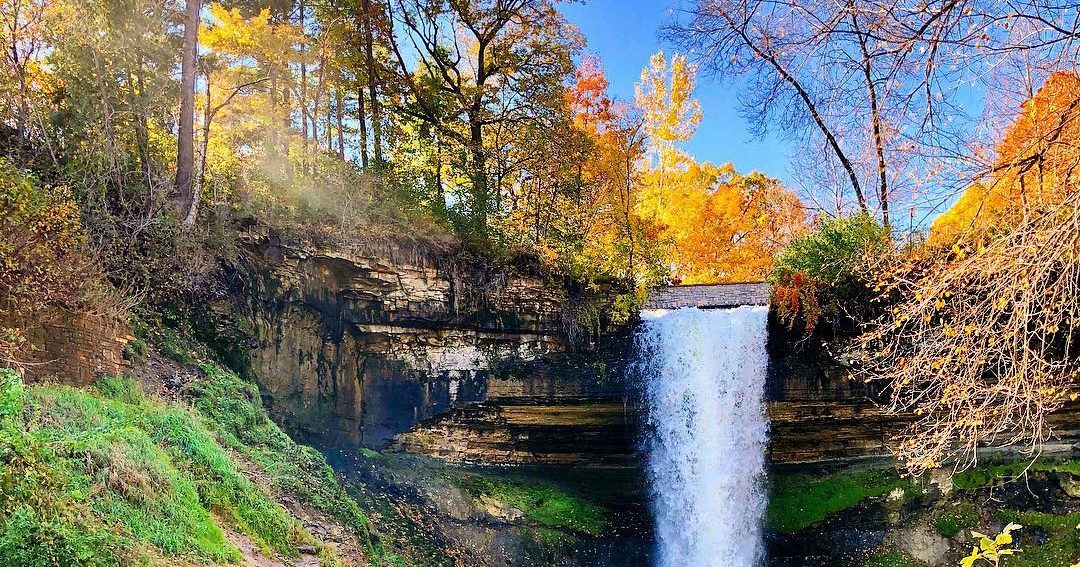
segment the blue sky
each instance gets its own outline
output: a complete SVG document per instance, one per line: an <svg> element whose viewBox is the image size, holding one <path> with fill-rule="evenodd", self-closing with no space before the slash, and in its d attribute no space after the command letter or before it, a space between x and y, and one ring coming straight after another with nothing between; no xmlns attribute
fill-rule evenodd
<svg viewBox="0 0 1080 567"><path fill-rule="evenodd" d="M586 50L600 57L609 81L611 94L624 101L632 101L635 86L650 55L662 48L669 54L674 50L659 39L660 27L671 20L671 3L663 0L589 0L583 4L565 4L561 10L581 31L587 39ZM698 159L716 163L733 162L740 173L757 170L787 182L791 180L788 163L791 144L771 136L758 140L753 139L739 111L736 88L729 82L722 83L700 75L696 92L702 106L703 118L695 136L684 148Z"/></svg>

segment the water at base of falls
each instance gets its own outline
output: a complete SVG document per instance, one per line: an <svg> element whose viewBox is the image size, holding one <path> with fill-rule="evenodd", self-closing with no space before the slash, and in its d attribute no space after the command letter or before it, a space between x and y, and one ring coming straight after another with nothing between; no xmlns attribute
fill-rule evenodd
<svg viewBox="0 0 1080 567"><path fill-rule="evenodd" d="M658 567L754 567L762 564L761 522L766 502L764 491L765 444L768 430L763 400L767 361L766 342L767 308L743 307L729 310L681 309L667 312L643 313L644 324L637 337L638 357L635 367L641 376L646 409L644 446L657 536L656 563Z"/></svg>

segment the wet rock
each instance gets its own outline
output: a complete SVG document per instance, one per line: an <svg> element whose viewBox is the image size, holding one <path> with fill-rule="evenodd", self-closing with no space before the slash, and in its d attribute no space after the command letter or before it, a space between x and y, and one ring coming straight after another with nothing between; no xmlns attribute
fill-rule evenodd
<svg viewBox="0 0 1080 567"><path fill-rule="evenodd" d="M940 496L944 497L949 495L953 489L953 484L952 475L949 470L939 469L935 469L929 472L931 486L936 486Z"/></svg>
<svg viewBox="0 0 1080 567"><path fill-rule="evenodd" d="M1080 478L1077 477L1070 474L1060 474L1058 478L1062 490L1071 498L1080 498Z"/></svg>
<svg viewBox="0 0 1080 567"><path fill-rule="evenodd" d="M498 522L511 524L521 522L524 518L524 513L520 510L506 503L487 495L481 495L478 500L479 505L485 514L490 518Z"/></svg>
<svg viewBox="0 0 1080 567"><path fill-rule="evenodd" d="M903 551L920 561L932 566L944 565L950 546L949 540L936 533L932 528L920 525L902 528L888 533L885 539L887 544Z"/></svg>

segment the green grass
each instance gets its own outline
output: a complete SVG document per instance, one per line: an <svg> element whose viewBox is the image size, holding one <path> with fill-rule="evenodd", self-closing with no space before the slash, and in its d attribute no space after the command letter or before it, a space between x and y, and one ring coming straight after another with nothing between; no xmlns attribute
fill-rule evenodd
<svg viewBox="0 0 1080 567"><path fill-rule="evenodd" d="M452 478L455 483L474 497L488 496L520 510L531 520L543 527L570 531L597 537L602 534L606 525L606 521L604 509L584 499L569 494L552 486L542 484L511 482L475 474L466 474Z"/></svg>
<svg viewBox="0 0 1080 567"><path fill-rule="evenodd" d="M783 474L772 477L770 495L765 521L768 529L783 533L794 533L806 528L832 515L855 506L867 498L881 496L897 488L908 489L913 486L910 482L902 480L895 471L867 471L836 474L825 476L809 476L798 474Z"/></svg>
<svg viewBox="0 0 1080 567"><path fill-rule="evenodd" d="M107 378L91 391L62 386L23 387L21 381L6 374L0 388L0 407L4 407L0 454L4 472L0 486L0 563L7 565L84 565L153 562L153 556L180 557L203 562L234 562L240 559L239 550L228 542L219 521L253 538L265 551L294 557L297 545L317 543L289 513L241 473L240 468L205 425L205 419L187 408L146 398L129 378Z"/></svg>
<svg viewBox="0 0 1080 567"><path fill-rule="evenodd" d="M961 532L975 527L978 521L978 514L974 505L970 503L961 503L950 510L942 513L936 518L934 526L937 533L943 537L952 538Z"/></svg>
<svg viewBox="0 0 1080 567"><path fill-rule="evenodd" d="M1034 512L1001 511L996 513L1003 522L1015 522L1025 527L1017 532L1019 547L1023 550L1015 555L1007 557L1002 561L1002 567L1065 567L1080 562L1080 511L1062 515ZM1043 531L1050 538L1044 543L1036 545L1030 543L1032 532L1037 529Z"/></svg>
<svg viewBox="0 0 1080 567"><path fill-rule="evenodd" d="M1014 479L1022 474L1026 470L1034 472L1042 472L1080 476L1080 460L1065 460L1043 459L1038 460L1033 463L1027 459L1017 459L1015 460L992 462L960 472L953 477L953 486L959 489L973 489L991 486L1001 481Z"/></svg>
<svg viewBox="0 0 1080 567"><path fill-rule="evenodd" d="M373 500L348 493L320 452L296 443L267 416L258 387L251 381L222 366L214 357L229 348L212 349L192 337L194 333L192 323L179 315L148 314L137 321L144 327L142 333L167 356L180 364L201 369L205 377L186 386L185 391L206 426L220 444L267 475L274 490L288 492L338 520L355 531L365 545L374 567L407 567L434 562L411 560L414 555L425 556L405 542L372 538L368 515L359 503ZM409 519L395 515L396 520L408 524ZM156 321L152 326L145 321ZM364 487L356 487L362 493Z"/></svg>
<svg viewBox="0 0 1080 567"><path fill-rule="evenodd" d="M297 444L270 419L264 409L258 389L255 385L216 365L203 363L202 367L207 377L189 386L194 406L206 419L207 427L213 431L221 444L237 452L256 464L270 476L275 488L296 494L315 507L336 517L357 530L366 530L367 522L366 517L341 486L332 470L321 453L309 447Z"/></svg>

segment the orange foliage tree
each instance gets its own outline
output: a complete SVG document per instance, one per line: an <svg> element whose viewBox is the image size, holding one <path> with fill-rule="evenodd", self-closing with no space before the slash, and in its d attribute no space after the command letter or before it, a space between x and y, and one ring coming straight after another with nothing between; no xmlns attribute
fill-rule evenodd
<svg viewBox="0 0 1080 567"><path fill-rule="evenodd" d="M744 175L737 172L731 163L717 166L707 162L699 162L678 147L678 143L690 140L701 117L700 104L692 97L695 69L681 56L672 57L669 65L662 52L653 56L642 74L642 83L638 86L636 101L644 116L645 131L649 133L651 164L642 177L641 197L636 210L639 216L655 223L658 242L664 248L667 265L683 283L708 283L763 280L771 268L774 256L804 230L806 219L800 200L776 180L757 172Z"/></svg>
<svg viewBox="0 0 1080 567"><path fill-rule="evenodd" d="M930 243L937 245L949 245L962 238L976 238L988 231L1022 222L1022 216L1060 204L1073 184L1072 176L1080 161L1077 149L1080 139L1080 75L1074 72L1056 72L1050 76L1034 96L1023 104L1023 108L1014 121L1006 130L997 148L997 156L990 174L972 184L952 207L933 221Z"/></svg>

